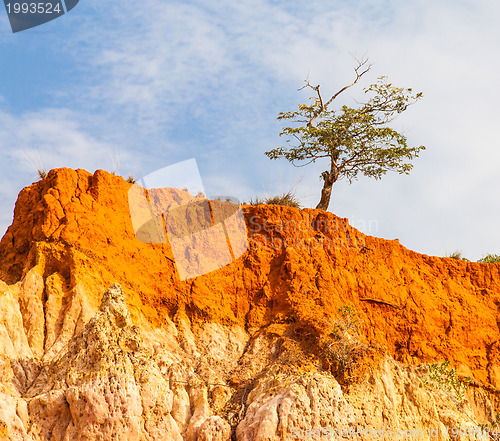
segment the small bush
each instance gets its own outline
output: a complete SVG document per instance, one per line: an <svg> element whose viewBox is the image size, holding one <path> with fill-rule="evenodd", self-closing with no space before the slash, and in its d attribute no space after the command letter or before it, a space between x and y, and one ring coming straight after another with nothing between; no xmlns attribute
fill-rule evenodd
<svg viewBox="0 0 500 441"><path fill-rule="evenodd" d="M47 174L46 170L42 168L43 169L39 169L38 168L37 173L40 179L45 179L47 175Z"/></svg>
<svg viewBox="0 0 500 441"><path fill-rule="evenodd" d="M471 380L469 377L464 379L457 377L455 368L449 368L450 361L431 364L428 365L428 377L423 384L428 387L431 387L445 391L447 394L459 404L463 403L467 389Z"/></svg>
<svg viewBox="0 0 500 441"><path fill-rule="evenodd" d="M336 374L338 380L342 383L349 379L352 372L359 364L359 360L365 355L368 350L368 345L360 341L359 337L359 333L361 322L353 305L347 305L338 308L338 316L334 322L332 330L328 336L320 344L323 358L329 363L332 369Z"/></svg>
<svg viewBox="0 0 500 441"><path fill-rule="evenodd" d="M478 262L485 263L500 263L500 255L492 254L486 254L483 258L479 259Z"/></svg>
<svg viewBox="0 0 500 441"><path fill-rule="evenodd" d="M265 204L265 200L258 197L254 198L256 199L250 199L250 201L248 202L243 202L243 205L251 205L255 206Z"/></svg>
<svg viewBox="0 0 500 441"><path fill-rule="evenodd" d="M297 208L301 208L300 202L293 191L289 191L280 195L271 196L264 198L257 197L254 199L252 199L248 202L243 202L244 205L254 205L254 206L267 204L270 205L275 205L288 206Z"/></svg>
<svg viewBox="0 0 500 441"><path fill-rule="evenodd" d="M293 191L289 191L283 194L270 197L267 197L264 201L265 204L270 204L300 208L301 208L300 202Z"/></svg>
<svg viewBox="0 0 500 441"><path fill-rule="evenodd" d="M131 175L129 175L126 180L127 183L135 184L136 183L136 179Z"/></svg>
<svg viewBox="0 0 500 441"><path fill-rule="evenodd" d="M446 256L447 257L452 258L457 260L470 261L470 260L462 256L462 251L459 251L457 250Z"/></svg>

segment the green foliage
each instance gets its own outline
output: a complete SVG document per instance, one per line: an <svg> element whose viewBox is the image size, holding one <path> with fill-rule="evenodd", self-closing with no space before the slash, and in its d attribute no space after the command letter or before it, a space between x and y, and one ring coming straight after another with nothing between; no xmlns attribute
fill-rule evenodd
<svg viewBox="0 0 500 441"><path fill-rule="evenodd" d="M486 254L485 256L478 260L478 262L485 263L500 263L500 255L492 254Z"/></svg>
<svg viewBox="0 0 500 441"><path fill-rule="evenodd" d="M305 160L313 162L320 158L331 157L337 162L338 179L345 177L351 182L356 179L359 173L378 179L389 170L393 170L408 174L413 165L405 162L405 158L411 160L418 156L419 151L425 147L408 148L406 137L385 125L398 113L402 112L414 101L419 100L422 94L411 95L411 89L395 88L382 77L379 82L365 89L365 93L375 92L374 97L357 109L343 105L340 111L323 111L316 126L306 124L298 127L284 127L279 136L288 136L287 142L297 142L293 147L278 147L265 153L271 160L283 157L292 163ZM311 105L301 104L298 111L280 113L277 120L290 120L295 123L307 123L319 111L321 104L316 97Z"/></svg>
<svg viewBox="0 0 500 441"><path fill-rule="evenodd" d="M484 263L500 263L500 255L492 254L486 254L486 255L477 261L477 262ZM470 260L462 256L462 251L457 250L445 256L447 257L459 260L467 261L471 261Z"/></svg>
<svg viewBox="0 0 500 441"><path fill-rule="evenodd" d="M353 305L349 304L338 308L338 315L333 324L332 330L328 337L323 340L320 344L322 352L321 354L331 366L341 382L345 381L348 375L358 364L358 360L367 350L367 345L359 340L359 331L361 323L356 310Z"/></svg>
<svg viewBox="0 0 500 441"><path fill-rule="evenodd" d="M470 261L470 260L462 256L462 251L456 250L445 257L447 257L452 258L457 260Z"/></svg>
<svg viewBox="0 0 500 441"><path fill-rule="evenodd" d="M136 183L136 179L131 175L129 175L126 180L127 183L135 184Z"/></svg>
<svg viewBox="0 0 500 441"><path fill-rule="evenodd" d="M456 368L449 368L450 361L440 363L428 364L428 376L424 383L426 386L445 391L452 398L460 404L465 400L466 392L471 379L469 378L461 379L456 374Z"/></svg>
<svg viewBox="0 0 500 441"><path fill-rule="evenodd" d="M490 422L483 422L482 424L478 424L481 430L481 433L493 440L496 440L500 438L500 414L498 413L494 416L491 412L490 417Z"/></svg>
<svg viewBox="0 0 500 441"><path fill-rule="evenodd" d="M265 153L271 160L283 157L292 162L307 160L312 163L321 158L330 157L336 161L339 179L345 177L351 182L356 179L359 173L378 179L389 170L393 170L408 174L413 166L404 159L413 160L425 146L409 148L405 136L390 128L385 126L395 115L404 111L411 104L422 97L421 93L411 94L412 89L397 88L386 82L383 76L379 82L366 88L364 92L376 94L358 109L344 105L339 111L324 110L319 117L316 126L306 124L296 127L284 127L279 136L288 136L287 143L294 141L295 145L291 147L278 147ZM321 102L315 97L311 105L301 104L298 111L280 112L278 120L290 120L295 123L307 123L320 110Z"/></svg>
<svg viewBox="0 0 500 441"><path fill-rule="evenodd" d="M285 158L294 165L301 166L326 158L331 167L320 175L329 187L338 180L345 178L351 183L361 174L378 180L389 171L408 174L413 167L410 161L417 157L425 147L408 147L406 136L387 126L393 119L422 97L422 93L413 93L411 89L406 89L393 86L385 77L380 77L378 82L364 89L365 93L372 96L357 108L344 106L336 110L329 110L328 105L342 92L350 86L344 87L325 104L317 86L313 87L308 82L306 86L316 91L317 96L311 98L310 104L299 104L298 110L279 113L278 119L293 124L283 128L280 135L286 137L286 145L269 150L265 154L271 159ZM365 64L366 60L356 68L357 78L354 85L365 72L358 74L358 69Z"/></svg>

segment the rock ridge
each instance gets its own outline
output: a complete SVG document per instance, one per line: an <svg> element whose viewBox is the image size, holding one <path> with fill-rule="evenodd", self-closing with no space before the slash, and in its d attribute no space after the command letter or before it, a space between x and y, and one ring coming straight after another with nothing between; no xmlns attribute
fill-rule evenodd
<svg viewBox="0 0 500 441"><path fill-rule="evenodd" d="M330 426L350 431L357 427L405 429L435 427L444 435L446 426L471 426L471 417L479 424L499 409L500 359L498 315L500 303L500 265L468 262L423 255L404 248L399 242L363 235L345 220L325 211L275 206L243 206L250 248L243 256L220 270L180 282L169 244L148 244L135 239L126 196L130 185L121 178L98 169L93 175L83 170L59 169L20 192L12 224L0 242L0 432L8 439L39 440L62 439L269 440L296 439L295 433ZM381 348L383 355L369 366L360 382L346 388L324 367L317 341L330 332L339 307L352 303L362 319L361 340ZM443 393L424 386L425 363L451 360L459 374L475 378L461 409ZM187 192L165 188L173 205L183 205L192 199Z"/></svg>

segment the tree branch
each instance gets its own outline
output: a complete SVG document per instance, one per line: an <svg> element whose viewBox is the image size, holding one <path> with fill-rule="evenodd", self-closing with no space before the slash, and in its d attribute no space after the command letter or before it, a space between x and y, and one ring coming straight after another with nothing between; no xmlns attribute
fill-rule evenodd
<svg viewBox="0 0 500 441"><path fill-rule="evenodd" d="M345 86L330 98L325 105L325 109L330 105L333 100L337 98L342 92L356 84L360 80L362 76L368 72L371 68L372 64L368 64L367 68L366 66L368 62L368 59L366 59L359 61L358 59L358 66L355 68L356 78L352 83L346 86Z"/></svg>
<svg viewBox="0 0 500 441"><path fill-rule="evenodd" d="M291 162L293 166L298 168L306 166L320 158L330 157L329 153L324 155L311 155L306 158L305 158L301 160L310 159L307 163L299 165L294 164L292 160Z"/></svg>
<svg viewBox="0 0 500 441"><path fill-rule="evenodd" d="M319 104L320 102L319 108L313 115L307 124L307 126L313 126L314 121L325 111L327 110L329 105L342 93L349 88L353 86L358 83L362 76L364 75L371 69L372 65L368 64L368 58L360 60L355 59L358 63L358 66L354 69L356 76L355 80L350 84L345 86L337 92L324 104L320 91L320 85L314 86L311 85L307 79L305 84L302 88L298 89L301 90L306 87L310 87L311 89L315 90L318 96Z"/></svg>

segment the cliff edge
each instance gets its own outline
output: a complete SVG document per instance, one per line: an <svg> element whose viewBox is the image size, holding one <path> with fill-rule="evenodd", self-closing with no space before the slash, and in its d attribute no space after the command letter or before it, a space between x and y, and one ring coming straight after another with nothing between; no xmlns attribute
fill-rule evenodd
<svg viewBox="0 0 500 441"><path fill-rule="evenodd" d="M0 243L0 379L0 434L6 439L47 440L52 439L283 440L307 436L306 431L330 427L352 435L354 429L424 430L423 439L436 439L427 429L436 429L440 439L450 439L450 427L476 427L496 412L500 383L500 348L499 344L500 266L427 256L406 249L401 243L363 235L345 220L325 211L274 206L243 206L250 248L232 263L216 271L181 282L169 244L141 243L134 235L127 196L130 185L121 178L100 170L92 174L82 170L59 169L21 191L15 208L14 219ZM361 319L360 342L375 349L356 381L344 384L324 359L320 343L331 332L341 306L353 305ZM425 387L426 363L450 360L460 375L472 378L465 402L458 403L441 390ZM167 188L173 205L183 206L193 198L186 192ZM355 436L369 440L368 431Z"/></svg>

